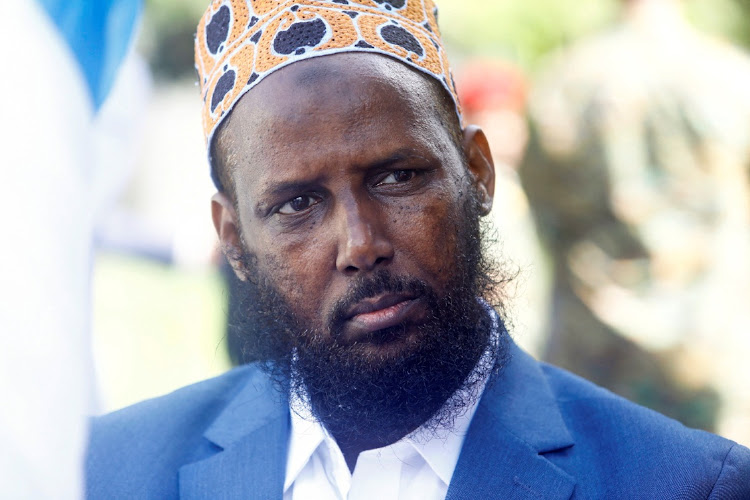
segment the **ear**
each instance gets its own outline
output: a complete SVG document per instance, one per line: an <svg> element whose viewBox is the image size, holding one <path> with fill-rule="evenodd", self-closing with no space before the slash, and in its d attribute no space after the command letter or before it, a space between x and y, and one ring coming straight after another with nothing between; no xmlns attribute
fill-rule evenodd
<svg viewBox="0 0 750 500"><path fill-rule="evenodd" d="M212 217L215 229L219 238L222 250L238 278L244 282L247 278L247 273L242 261L241 257L243 253L239 227L239 221L233 203L224 193L218 192L211 198L211 203Z"/></svg>
<svg viewBox="0 0 750 500"><path fill-rule="evenodd" d="M468 168L473 180L473 185L476 190L482 211L482 215L487 215L491 210L493 201L495 182L495 171L494 164L487 139L483 131L477 125L469 125L463 131L464 138L462 144L465 155L468 161Z"/></svg>

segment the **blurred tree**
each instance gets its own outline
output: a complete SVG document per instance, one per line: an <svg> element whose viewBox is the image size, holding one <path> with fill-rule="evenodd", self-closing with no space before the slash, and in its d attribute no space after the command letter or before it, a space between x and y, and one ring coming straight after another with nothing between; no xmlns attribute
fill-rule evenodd
<svg viewBox="0 0 750 500"><path fill-rule="evenodd" d="M496 0L492 2L481 0L437 0L439 8L439 20L445 40L459 57L463 54L503 56L529 69L534 67L539 58L554 49L601 27L613 18L615 12L613 0Z"/></svg>
<svg viewBox="0 0 750 500"><path fill-rule="evenodd" d="M540 59L550 52L603 27L613 21L617 11L617 2L613 0L496 0L492 2L481 0L437 0L440 10L440 21L445 39L459 56L463 54L498 55L514 61L529 70L535 69ZM701 30L723 37L750 48L750 0L687 0L689 17L692 23Z"/></svg>
<svg viewBox="0 0 750 500"><path fill-rule="evenodd" d="M197 78L194 66L194 37L198 21L209 4L209 0L146 0L145 5L144 22L140 42L140 48L148 59L155 77L161 79Z"/></svg>
<svg viewBox="0 0 750 500"><path fill-rule="evenodd" d="M688 16L690 20L697 28L728 40L737 44L742 45L746 48L750 48L750 4L750 0L688 0Z"/></svg>
<svg viewBox="0 0 750 500"><path fill-rule="evenodd" d="M440 22L444 37L456 61L467 55L499 56L515 62L527 70L533 70L544 55L585 35L602 28L614 20L616 0L454 0L437 0L440 10ZM141 48L148 58L157 78L194 78L193 55L193 40L197 23L209 0L146 0L145 20L141 40ZM691 20L699 28L750 48L750 0L687 0Z"/></svg>

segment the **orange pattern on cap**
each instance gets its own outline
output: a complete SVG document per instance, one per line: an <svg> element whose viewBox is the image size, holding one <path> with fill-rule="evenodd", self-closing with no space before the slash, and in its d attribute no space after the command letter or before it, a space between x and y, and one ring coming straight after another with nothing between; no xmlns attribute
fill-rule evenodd
<svg viewBox="0 0 750 500"><path fill-rule="evenodd" d="M437 25L437 10L432 0L214 0L199 23L195 43L195 57L203 101L202 121L207 146L222 120L242 96L271 72L296 61L343 52L368 52L388 55L439 80L453 97L460 118L460 109L453 79Z"/></svg>

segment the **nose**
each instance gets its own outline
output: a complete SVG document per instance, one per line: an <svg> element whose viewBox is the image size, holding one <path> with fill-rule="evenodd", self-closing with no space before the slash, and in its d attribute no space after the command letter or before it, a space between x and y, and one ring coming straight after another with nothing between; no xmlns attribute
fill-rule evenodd
<svg viewBox="0 0 750 500"><path fill-rule="evenodd" d="M389 262L393 258L394 250L391 242L381 225L376 208L366 203L352 202L340 208L340 230L336 266L339 271L346 274L351 274L361 271L367 272L373 270L379 265Z"/></svg>

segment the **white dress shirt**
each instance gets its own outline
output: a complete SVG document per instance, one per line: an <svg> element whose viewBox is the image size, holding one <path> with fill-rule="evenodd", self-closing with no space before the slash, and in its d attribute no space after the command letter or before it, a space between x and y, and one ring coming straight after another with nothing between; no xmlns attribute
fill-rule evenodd
<svg viewBox="0 0 750 500"><path fill-rule="evenodd" d="M291 411L291 431L284 489L284 500L318 499L322 500L409 499L444 499L472 418L476 410L476 402L456 419L453 429L440 429L433 431L420 428L397 442L382 448L364 451L359 455L353 474L349 469L337 443L321 424L306 411L301 415Z"/></svg>

